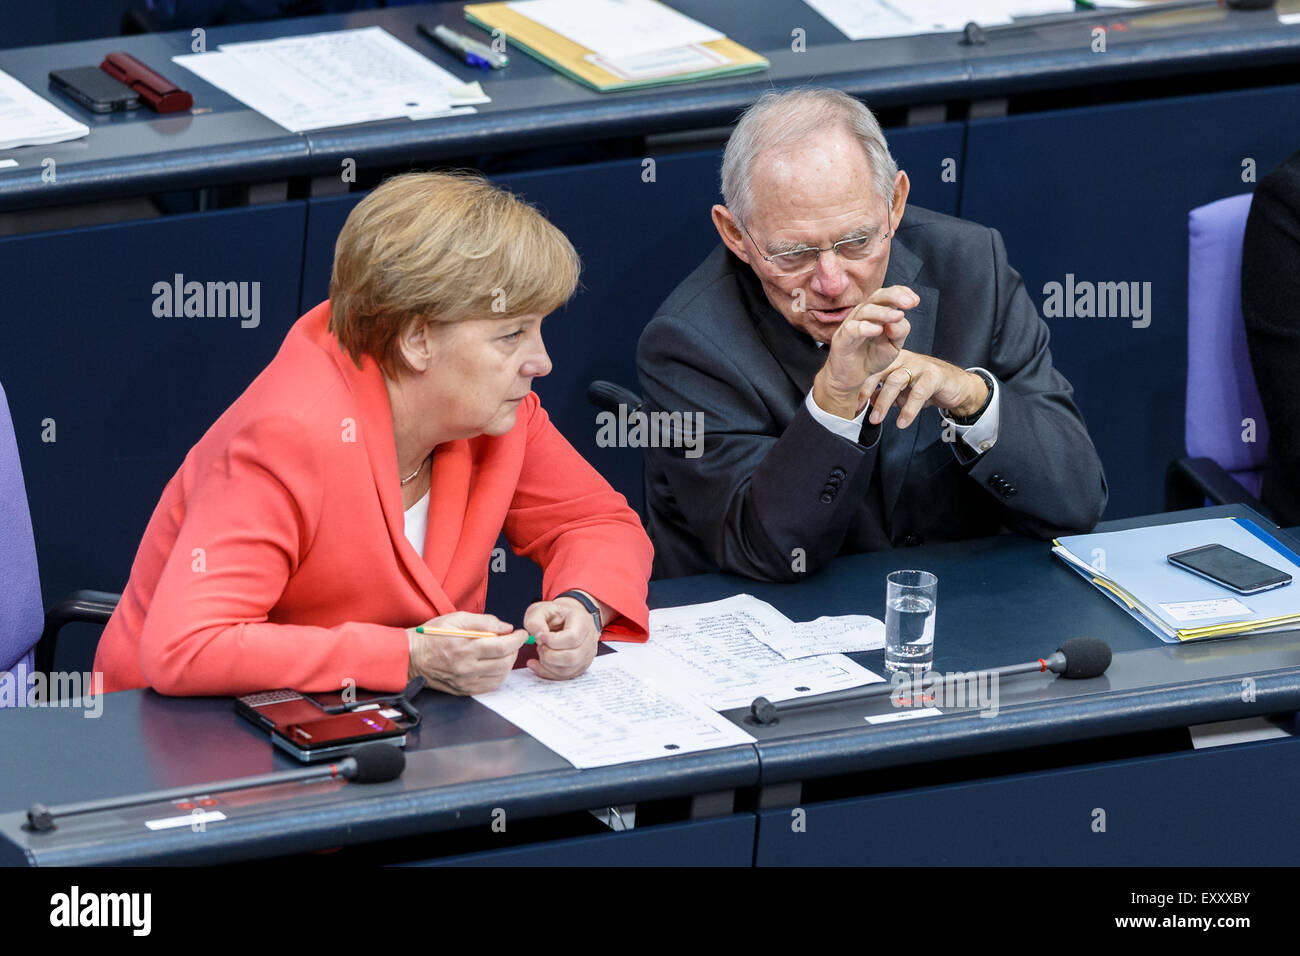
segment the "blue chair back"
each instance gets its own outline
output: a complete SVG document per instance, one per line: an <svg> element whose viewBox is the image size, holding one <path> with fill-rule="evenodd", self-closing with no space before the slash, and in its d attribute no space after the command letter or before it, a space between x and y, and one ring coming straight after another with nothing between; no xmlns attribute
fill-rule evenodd
<svg viewBox="0 0 1300 956"><path fill-rule="evenodd" d="M1189 457L1210 457L1253 495L1258 496L1268 445L1268 429L1248 353L1240 296L1242 247L1251 193L1222 199L1192 210L1189 215L1188 372L1185 412L1185 439ZM1254 441L1248 441L1250 429L1247 419L1254 421Z"/></svg>
<svg viewBox="0 0 1300 956"><path fill-rule="evenodd" d="M14 671L17 693L24 693L33 664L33 649L42 632L43 612L33 531L12 420L4 390L0 387L0 569L4 586L0 588L0 671ZM0 706L12 703L7 694L0 694Z"/></svg>

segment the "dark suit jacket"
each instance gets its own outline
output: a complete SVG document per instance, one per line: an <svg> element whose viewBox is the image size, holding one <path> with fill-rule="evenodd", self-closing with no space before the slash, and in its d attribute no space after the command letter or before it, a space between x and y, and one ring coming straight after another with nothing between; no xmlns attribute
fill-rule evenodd
<svg viewBox="0 0 1300 956"><path fill-rule="evenodd" d="M991 372L1000 382L1000 425L996 445L978 458L944 439L939 410L927 407L907 429L897 429L895 411L879 427L865 423L858 443L836 436L813 419L803 404L826 353L770 306L753 271L721 245L668 297L640 337L637 364L647 411L702 412L703 450L693 459L680 448L646 448L648 526L656 547L655 576L663 577L723 570L767 580L797 580L839 554L993 534L1003 526L1044 538L1093 528L1108 497L1100 462L1065 379L1052 367L1046 326L1010 265L996 230L910 206L893 238L884 285L905 284L920 296L920 306L907 312L911 330L904 348Z"/></svg>
<svg viewBox="0 0 1300 956"><path fill-rule="evenodd" d="M1242 265L1242 308L1251 362L1271 433L1265 470L1260 498L1282 525L1300 524L1300 380L1300 257L1300 151L1260 181L1253 198L1245 234Z"/></svg>

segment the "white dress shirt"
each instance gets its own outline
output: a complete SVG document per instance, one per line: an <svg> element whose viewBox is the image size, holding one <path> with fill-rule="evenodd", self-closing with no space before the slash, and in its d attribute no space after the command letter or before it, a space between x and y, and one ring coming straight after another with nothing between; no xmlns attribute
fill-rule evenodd
<svg viewBox="0 0 1300 956"><path fill-rule="evenodd" d="M974 423L967 425L958 424L944 415L944 420L976 457L992 448L997 441L999 422L999 382L988 370L975 367L966 370L971 372L980 371L985 372L993 383L992 396L986 409ZM863 424L870 409L870 404L863 408L854 419L846 419L822 409L816 404L811 389L806 398L806 405L813 418L829 430L851 441L857 442ZM964 462L972 459L959 453L954 441L954 453Z"/></svg>
<svg viewBox="0 0 1300 956"><path fill-rule="evenodd" d="M422 559L427 529L431 488L414 504L404 512L404 526L405 536Z"/></svg>

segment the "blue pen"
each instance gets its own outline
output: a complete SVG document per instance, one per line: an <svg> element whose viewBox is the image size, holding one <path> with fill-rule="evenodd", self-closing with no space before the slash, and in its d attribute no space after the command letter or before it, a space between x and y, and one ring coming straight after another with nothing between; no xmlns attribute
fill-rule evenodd
<svg viewBox="0 0 1300 956"><path fill-rule="evenodd" d="M422 23L417 23L417 30L427 38L442 45L463 58L467 64L485 69L499 69L508 66L509 60L505 54L499 53L484 44L464 35L455 32L441 25L437 25L431 30Z"/></svg>

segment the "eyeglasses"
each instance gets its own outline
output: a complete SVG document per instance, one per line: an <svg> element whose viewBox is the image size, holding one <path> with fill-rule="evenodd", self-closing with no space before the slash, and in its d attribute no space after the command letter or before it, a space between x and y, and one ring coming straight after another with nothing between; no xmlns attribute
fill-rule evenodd
<svg viewBox="0 0 1300 956"><path fill-rule="evenodd" d="M893 231L887 231L881 236L854 237L843 239L826 248L806 247L769 256L765 254L746 226L742 224L742 228L764 260L781 276L792 276L804 274L814 269L822 253L829 251L848 261L858 261L872 258L883 249L883 243L893 235Z"/></svg>

